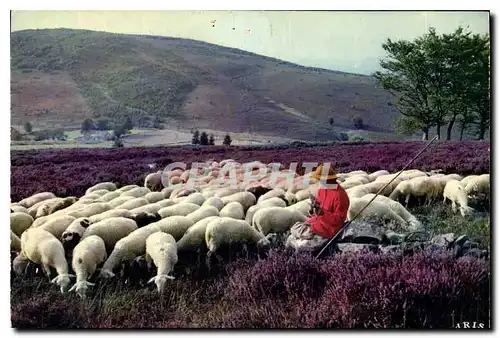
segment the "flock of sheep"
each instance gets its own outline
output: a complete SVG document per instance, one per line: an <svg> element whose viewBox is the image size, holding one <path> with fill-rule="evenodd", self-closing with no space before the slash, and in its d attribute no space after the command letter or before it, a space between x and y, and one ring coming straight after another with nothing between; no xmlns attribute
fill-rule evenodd
<svg viewBox="0 0 500 338"><path fill-rule="evenodd" d="M149 270L156 266L157 274L149 282L154 282L161 293L168 279L174 279L171 273L182 252L195 251L203 246L212 255L225 245L241 241L254 243L261 249L270 245L267 235L287 232L295 222L305 221L309 215L310 197L315 194L320 183L308 174L301 176L282 167L258 162L241 163L228 159L218 162L208 161L194 171L177 169L152 173L145 178L144 186L128 185L119 188L113 182L103 182L90 187L83 196L60 198L49 192L37 193L16 203L11 203L11 251L16 253L12 263L15 274L24 274L29 262L40 265L49 278L53 267L58 275L51 281L60 287L61 292L67 291L71 282L69 277L76 277L76 283L69 289L84 297L88 286L94 285L87 280L100 268L98 278L112 278L124 263L144 256ZM467 202L470 196L489 196L489 174L463 177L456 174L446 175L432 171L408 170L403 172L383 190L380 194L361 214L361 218L376 218L391 221L407 228L418 228L422 225L397 199L405 196L407 204L410 197L425 197L428 203L438 197L451 200L454 212L457 204L463 216L472 211ZM350 197L348 220L354 217L378 191L397 175L381 170L369 174L361 170L338 174L338 180ZM259 173L248 180L248 173L255 174L257 168Z"/></svg>

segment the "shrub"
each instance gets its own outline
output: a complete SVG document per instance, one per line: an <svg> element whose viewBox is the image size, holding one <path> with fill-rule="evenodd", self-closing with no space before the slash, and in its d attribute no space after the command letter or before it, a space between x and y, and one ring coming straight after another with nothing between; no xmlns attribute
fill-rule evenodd
<svg viewBox="0 0 500 338"><path fill-rule="evenodd" d="M202 132L200 136L199 143L201 145L209 145L209 140L208 136L206 132Z"/></svg>
<svg viewBox="0 0 500 338"><path fill-rule="evenodd" d="M232 141L231 136L230 138L229 134L226 134L223 141L223 144L228 146L231 145Z"/></svg>
<svg viewBox="0 0 500 338"><path fill-rule="evenodd" d="M198 130L195 130L193 133L192 140L192 144L200 144L200 138L199 140L200 134Z"/></svg>
<svg viewBox="0 0 500 338"><path fill-rule="evenodd" d="M363 129L364 127L363 119L361 117L357 116L358 117L354 117L353 120L354 127L357 129Z"/></svg>

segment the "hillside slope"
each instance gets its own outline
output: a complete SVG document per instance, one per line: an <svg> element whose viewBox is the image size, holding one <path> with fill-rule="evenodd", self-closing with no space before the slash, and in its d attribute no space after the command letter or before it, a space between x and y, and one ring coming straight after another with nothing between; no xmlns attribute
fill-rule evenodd
<svg viewBox="0 0 500 338"><path fill-rule="evenodd" d="M239 50L186 39L118 34L81 30L54 29L18 31L11 34L12 124L22 124L29 120L36 125L78 126L86 117L101 118L106 117L119 122L129 115L137 123L141 124L159 117L180 128L203 128L233 132L245 132L307 140L325 140L334 138L335 132L351 129L353 116L362 116L367 129L375 132L392 133L392 120L396 113L388 104L389 94L377 87L371 77L304 67ZM327 123L330 116L336 121L333 128Z"/></svg>

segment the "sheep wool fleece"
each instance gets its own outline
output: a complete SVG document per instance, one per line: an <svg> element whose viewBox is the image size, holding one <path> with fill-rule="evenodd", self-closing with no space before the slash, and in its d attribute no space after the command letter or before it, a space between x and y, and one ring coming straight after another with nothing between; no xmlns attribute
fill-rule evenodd
<svg viewBox="0 0 500 338"><path fill-rule="evenodd" d="M332 238L341 228L346 218L350 203L348 195L345 191L339 184L335 184L332 188L321 187L319 188L316 195L316 199L319 204L320 211L319 214L315 214L306 220L306 223L311 226L311 232L325 238Z"/></svg>

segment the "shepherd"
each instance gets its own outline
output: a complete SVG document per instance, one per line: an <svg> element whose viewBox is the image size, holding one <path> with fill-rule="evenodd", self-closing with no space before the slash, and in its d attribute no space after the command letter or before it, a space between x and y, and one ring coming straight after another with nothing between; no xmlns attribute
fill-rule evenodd
<svg viewBox="0 0 500 338"><path fill-rule="evenodd" d="M341 230L347 217L350 202L347 194L337 181L337 173L330 163L321 163L311 176L319 181L319 187L315 197L311 195L311 207L309 211L310 217L304 222L298 222L293 225L291 229L291 233L286 242L286 247L292 247L297 251L314 251L321 248L324 245Z"/></svg>

